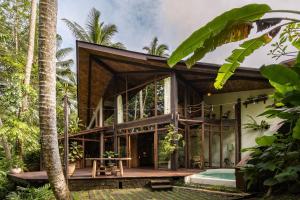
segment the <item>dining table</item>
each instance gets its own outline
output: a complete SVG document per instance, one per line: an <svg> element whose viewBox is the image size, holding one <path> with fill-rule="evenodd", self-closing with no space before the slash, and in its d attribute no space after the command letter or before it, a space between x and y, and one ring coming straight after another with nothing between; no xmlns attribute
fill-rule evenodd
<svg viewBox="0 0 300 200"><path fill-rule="evenodd" d="M124 172L123 167L123 163L121 162L131 160L131 158L117 158L119 157L113 158L106 158L102 157L104 158L86 158L86 160L91 160L92 162L92 177L94 178L96 177L97 167L97 162L106 161L117 161L119 166L120 172L120 176L123 176Z"/></svg>

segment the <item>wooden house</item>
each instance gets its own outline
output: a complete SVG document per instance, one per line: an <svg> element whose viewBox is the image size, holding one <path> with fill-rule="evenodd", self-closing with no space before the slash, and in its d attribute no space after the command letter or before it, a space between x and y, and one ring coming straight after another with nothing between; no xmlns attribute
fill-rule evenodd
<svg viewBox="0 0 300 200"><path fill-rule="evenodd" d="M189 70L182 62L171 68L167 64L166 58L149 55L141 53L102 46L85 42L77 41L76 49L77 53L78 108L79 118L87 129L73 135L69 135L69 139L77 141L84 146L84 157L102 157L105 151L116 151L120 157L129 157L133 159L124 163L129 168L151 168L155 169L168 168L175 170L179 168L193 168L200 160L205 167L232 167L242 159L241 149L254 143L254 135L243 129L243 124L248 121L246 115L250 114L254 117L262 112L266 104L271 104L266 95L272 91L267 80L261 76L258 69L252 68L239 68L230 79L222 90L215 90L213 84L220 65L205 63L198 63ZM167 128L169 124L173 124L174 130L181 134L185 145L175 151L170 157L166 157L163 152L162 142L167 134ZM87 167L92 165L84 158L81 163L81 167Z"/></svg>

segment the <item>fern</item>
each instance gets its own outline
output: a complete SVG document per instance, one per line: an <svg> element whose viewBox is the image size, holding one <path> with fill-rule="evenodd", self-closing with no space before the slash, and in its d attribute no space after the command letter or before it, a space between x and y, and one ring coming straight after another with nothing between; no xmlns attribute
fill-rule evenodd
<svg viewBox="0 0 300 200"><path fill-rule="evenodd" d="M214 49L218 46L223 45L222 41L226 41L227 42L231 41L231 34L224 34L223 39L221 40L222 35L221 34L224 30L228 30L238 24L250 23L255 21L259 19L267 12L271 10L269 6L265 4L250 4L243 7L230 10L217 17L207 24L196 31L179 46L172 54L168 60L169 66L173 66L182 59L194 52L198 50L199 52L199 56L194 55L196 56L188 63L192 64L196 57L203 57L202 53L203 54L210 51L210 49ZM210 44L211 41L214 41L215 47L209 46L208 48L204 45ZM245 25L240 27L244 30ZM215 41L221 41L219 43ZM235 31L240 32L236 30Z"/></svg>

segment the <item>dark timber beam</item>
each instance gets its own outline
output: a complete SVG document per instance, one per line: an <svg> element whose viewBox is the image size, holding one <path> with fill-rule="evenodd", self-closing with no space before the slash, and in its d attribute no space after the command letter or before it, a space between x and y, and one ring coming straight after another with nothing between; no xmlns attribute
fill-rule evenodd
<svg viewBox="0 0 300 200"><path fill-rule="evenodd" d="M92 55L92 59L98 64L102 67L107 71L111 73L111 74L115 74L117 72L114 70L108 65L98 58L96 56Z"/></svg>
<svg viewBox="0 0 300 200"><path fill-rule="evenodd" d="M117 153L118 153L118 142L117 137L118 129L117 127L118 123L117 125L118 121L117 123L118 113L117 115L118 111L117 94L116 95L117 87L116 89L117 85L117 81L116 77L113 77L114 83L114 87L115 85L114 90L115 90L114 93L114 127L113 125L114 133L114 152Z"/></svg>
<svg viewBox="0 0 300 200"><path fill-rule="evenodd" d="M91 56L89 56L89 60L88 75L88 86L87 90L88 90L87 109L86 124L88 125L90 121L91 109L90 111L91 107L91 91L92 75L92 60Z"/></svg>
<svg viewBox="0 0 300 200"><path fill-rule="evenodd" d="M241 99L239 98L235 106L235 117L236 121L235 132L235 150L236 148L235 155L235 164L239 164L238 163L241 159Z"/></svg>
<svg viewBox="0 0 300 200"><path fill-rule="evenodd" d="M169 115L162 115L155 117L151 117L138 120L134 121L127 122L120 124L117 125L117 129L126 129L138 127L151 125L158 124L168 123L171 122L171 114L167 114Z"/></svg>

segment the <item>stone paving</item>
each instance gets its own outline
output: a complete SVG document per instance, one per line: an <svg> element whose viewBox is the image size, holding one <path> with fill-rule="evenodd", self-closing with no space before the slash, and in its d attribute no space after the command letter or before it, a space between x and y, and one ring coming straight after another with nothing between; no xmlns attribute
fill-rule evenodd
<svg viewBox="0 0 300 200"><path fill-rule="evenodd" d="M73 192L74 200L233 200L238 198L231 196L227 196L220 194L216 194L198 191L192 190L175 188L171 191L158 191L152 192L151 190L143 188L138 188L134 189L112 189L94 190L77 192Z"/></svg>

